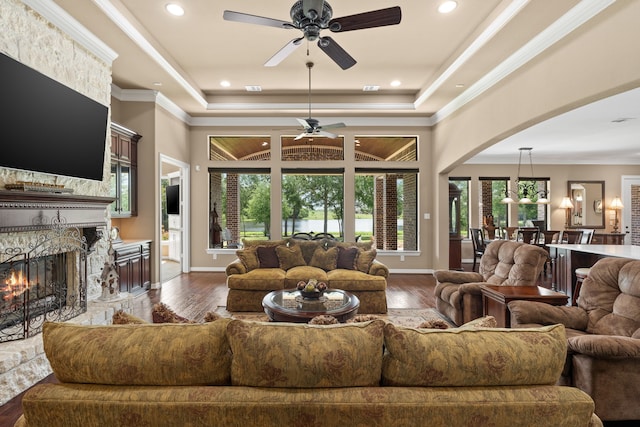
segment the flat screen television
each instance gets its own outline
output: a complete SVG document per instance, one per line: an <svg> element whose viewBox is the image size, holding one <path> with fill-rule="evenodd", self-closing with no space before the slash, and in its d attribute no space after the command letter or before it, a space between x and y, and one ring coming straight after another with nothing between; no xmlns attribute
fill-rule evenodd
<svg viewBox="0 0 640 427"><path fill-rule="evenodd" d="M180 215L180 192L179 185L170 185L165 188L166 196L166 208L167 214Z"/></svg>
<svg viewBox="0 0 640 427"><path fill-rule="evenodd" d="M19 62L0 53L0 103L3 107L0 116L0 130L3 142L0 154L0 167L53 174L99 181L103 181L106 139L108 123L108 107L101 104Z"/></svg>

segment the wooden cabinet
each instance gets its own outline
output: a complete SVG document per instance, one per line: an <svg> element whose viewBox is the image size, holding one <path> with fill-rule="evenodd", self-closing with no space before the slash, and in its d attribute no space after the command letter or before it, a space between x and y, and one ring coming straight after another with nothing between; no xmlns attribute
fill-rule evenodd
<svg viewBox="0 0 640 427"><path fill-rule="evenodd" d="M624 245L625 233L595 233L591 242L591 244L619 245Z"/></svg>
<svg viewBox="0 0 640 427"><path fill-rule="evenodd" d="M124 242L113 246L114 250L114 260L119 276L120 292L125 292L137 294L149 289L151 284L151 241L140 241L136 242Z"/></svg>
<svg viewBox="0 0 640 427"><path fill-rule="evenodd" d="M137 216L137 145L141 136L134 132L117 124L111 123L111 195L115 200L110 207L112 217L117 218Z"/></svg>

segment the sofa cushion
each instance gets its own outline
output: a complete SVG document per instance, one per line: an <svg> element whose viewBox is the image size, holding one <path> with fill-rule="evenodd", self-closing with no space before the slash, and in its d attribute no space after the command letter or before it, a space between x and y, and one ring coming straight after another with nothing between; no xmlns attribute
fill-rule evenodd
<svg viewBox="0 0 640 427"><path fill-rule="evenodd" d="M94 326L46 322L43 327L44 350L56 377L60 382L89 384L165 386L170 385L227 385L230 381L230 367L231 357L225 332L229 319L221 319L214 322L199 324L150 324Z"/></svg>
<svg viewBox="0 0 640 427"><path fill-rule="evenodd" d="M369 250L364 250L360 248L358 254L356 261L356 269L364 273L368 273L373 262L377 254L375 247Z"/></svg>
<svg viewBox="0 0 640 427"><path fill-rule="evenodd" d="M331 288L349 291L386 291L386 279L381 276L374 276L355 270L335 269L326 273Z"/></svg>
<svg viewBox="0 0 640 427"><path fill-rule="evenodd" d="M284 246L276 246L276 252L279 262L279 267L284 270L288 270L291 268L298 266L305 266L306 264L301 251L301 247L294 245L290 247Z"/></svg>
<svg viewBox="0 0 640 427"><path fill-rule="evenodd" d="M358 247L344 247L338 246L338 255L336 264L336 268L340 269L355 270L356 268L356 259L358 255Z"/></svg>
<svg viewBox="0 0 640 427"><path fill-rule="evenodd" d="M564 366L567 344L564 325L556 325L526 329L482 329L466 328L438 330L405 328L388 323L385 327L385 352L382 376L384 384L394 386L489 386L552 385L558 380Z"/></svg>
<svg viewBox="0 0 640 427"><path fill-rule="evenodd" d="M242 243L245 248L259 246L270 246L289 245L289 239L273 240L246 239L242 238Z"/></svg>
<svg viewBox="0 0 640 427"><path fill-rule="evenodd" d="M309 265L315 267L320 268L325 271L335 270L336 266L338 254L338 248L336 247L330 248L325 250L323 247L318 247L314 252Z"/></svg>
<svg viewBox="0 0 640 427"><path fill-rule="evenodd" d="M309 279L315 279L319 282L328 282L328 273L318 267L308 266L302 266L294 267L286 271L284 282L284 288L295 288L298 282L303 281L308 282Z"/></svg>
<svg viewBox="0 0 640 427"><path fill-rule="evenodd" d="M384 320L374 320L369 322L322 326L302 324L249 322L238 320L232 320L227 327L227 334L233 355L231 369L232 385L263 387L288 387L293 388L371 386L379 385L382 364L383 334Z"/></svg>
<svg viewBox="0 0 640 427"><path fill-rule="evenodd" d="M244 274L235 274L227 277L227 286L229 289L252 290L269 290L284 289L285 271L279 268L261 268L250 271Z"/></svg>
<svg viewBox="0 0 640 427"><path fill-rule="evenodd" d="M260 266L256 250L258 246L251 246L246 248L237 250L236 253L239 259L245 267L247 271L250 271L259 268Z"/></svg>
<svg viewBox="0 0 640 427"><path fill-rule="evenodd" d="M280 263L276 251L276 246L257 246L256 250L260 268L280 268Z"/></svg>

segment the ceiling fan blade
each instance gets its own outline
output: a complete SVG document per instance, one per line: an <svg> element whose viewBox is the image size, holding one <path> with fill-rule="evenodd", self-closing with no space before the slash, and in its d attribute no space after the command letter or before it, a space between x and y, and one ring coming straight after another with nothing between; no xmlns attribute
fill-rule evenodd
<svg viewBox="0 0 640 427"><path fill-rule="evenodd" d="M324 0L303 0L302 5L303 3L303 11L305 16L310 19L314 20L318 17L322 16L323 7L324 5ZM316 11L314 13L310 11Z"/></svg>
<svg viewBox="0 0 640 427"><path fill-rule="evenodd" d="M320 127L322 130L339 128L346 127L346 125L345 124L341 122L342 123L335 123L327 125L324 125Z"/></svg>
<svg viewBox="0 0 640 427"><path fill-rule="evenodd" d="M351 15L333 19L329 23L329 29L333 32L342 32L370 28L399 24L401 20L401 10L399 6L383 9Z"/></svg>
<svg viewBox="0 0 640 427"><path fill-rule="evenodd" d="M294 140L299 140L309 135L308 134L305 130L305 132L303 132L294 138Z"/></svg>
<svg viewBox="0 0 640 427"><path fill-rule="evenodd" d="M279 28L287 29L294 28L290 22L264 17L248 14L244 13L225 10L223 14L223 19L229 21L261 25L265 26L269 26Z"/></svg>
<svg viewBox="0 0 640 427"><path fill-rule="evenodd" d="M265 62L264 66L269 67L277 66L281 62L287 57L301 45L304 37L296 38L287 43L284 47L277 52L266 62Z"/></svg>
<svg viewBox="0 0 640 427"><path fill-rule="evenodd" d="M305 130L313 127L304 119L296 118L297 121L302 125Z"/></svg>
<svg viewBox="0 0 640 427"><path fill-rule="evenodd" d="M321 50L322 50L344 70L348 69L358 62L352 57L330 37L326 36L319 39L318 44Z"/></svg>
<svg viewBox="0 0 640 427"><path fill-rule="evenodd" d="M313 133L316 135L320 135L333 139L337 138L337 135L332 133L321 130L318 130Z"/></svg>

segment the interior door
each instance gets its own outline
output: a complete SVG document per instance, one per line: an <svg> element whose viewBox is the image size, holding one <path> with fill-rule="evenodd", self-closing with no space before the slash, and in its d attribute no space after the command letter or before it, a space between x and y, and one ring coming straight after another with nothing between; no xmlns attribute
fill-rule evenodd
<svg viewBox="0 0 640 427"><path fill-rule="evenodd" d="M622 195L621 195L623 206L621 218L621 231L627 234L625 238L625 244L640 245L640 215L631 208L633 206L637 206L640 202L640 176L622 176Z"/></svg>

